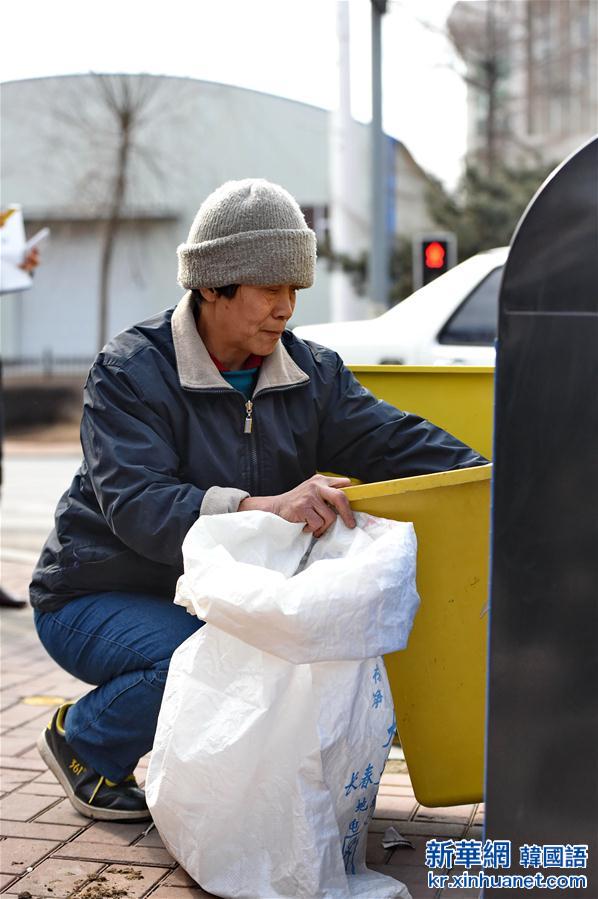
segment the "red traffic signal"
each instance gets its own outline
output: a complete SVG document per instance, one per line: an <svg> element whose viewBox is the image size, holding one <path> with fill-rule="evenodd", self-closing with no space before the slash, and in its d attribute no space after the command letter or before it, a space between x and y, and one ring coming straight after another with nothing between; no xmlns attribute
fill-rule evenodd
<svg viewBox="0 0 598 899"><path fill-rule="evenodd" d="M437 241L433 241L428 243L424 244L424 263L426 269L443 269L446 264L447 251L446 244Z"/></svg>
<svg viewBox="0 0 598 899"><path fill-rule="evenodd" d="M426 285L445 273L456 264L456 238L453 232L435 231L414 235L412 240L413 260L413 285L414 291Z"/></svg>

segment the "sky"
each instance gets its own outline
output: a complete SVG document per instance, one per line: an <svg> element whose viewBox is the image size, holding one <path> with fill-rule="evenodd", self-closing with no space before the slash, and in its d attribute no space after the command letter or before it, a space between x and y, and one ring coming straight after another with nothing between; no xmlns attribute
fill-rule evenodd
<svg viewBox="0 0 598 899"><path fill-rule="evenodd" d="M336 36L336 0L171 0L151 3L146 0L105 0L94 4L80 0L30 0L5 4L2 17L4 37L0 65L2 81L93 71L100 72L141 72L189 77L241 86L332 109L337 101ZM466 139L465 86L456 70L460 67L441 31L455 0L389 0L382 27L382 54L383 123L384 131L403 142L423 167L453 188L458 178ZM370 0L340 0L350 5L352 113L357 120L367 122L371 114Z"/></svg>

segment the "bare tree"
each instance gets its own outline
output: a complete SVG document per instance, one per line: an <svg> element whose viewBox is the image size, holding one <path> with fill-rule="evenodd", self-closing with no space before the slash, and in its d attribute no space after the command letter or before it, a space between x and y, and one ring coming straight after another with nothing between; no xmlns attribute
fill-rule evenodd
<svg viewBox="0 0 598 899"><path fill-rule="evenodd" d="M499 147L509 136L509 117L518 98L513 95L509 78L519 43L524 39L520 33L520 11L524 5L509 4L510 16L505 15L505 4L499 5L493 0L456 4L447 22L447 37L465 64L465 70L460 73L468 88L473 90L480 107L478 124L482 132L476 161L481 162L488 176L492 177L499 157Z"/></svg>
<svg viewBox="0 0 598 899"><path fill-rule="evenodd" d="M127 76L94 74L94 83L105 107L112 118L116 133L114 159L107 198L107 213L103 231L100 269L98 331L98 350L106 343L108 333L109 293L110 276L115 245L127 196L132 157L139 148L137 141L152 100L155 96L160 80L145 76L134 80Z"/></svg>
<svg viewBox="0 0 598 899"><path fill-rule="evenodd" d="M528 2L509 0L470 0L455 4L444 29L434 29L444 37L462 61L462 65L451 65L468 87L470 126L474 132L459 184L453 192L447 192L438 181L428 192L428 206L431 216L445 229L457 235L460 261L491 247L508 244L516 224L532 196L556 162L526 141L527 114L529 101L528 74L530 59L530 12Z"/></svg>
<svg viewBox="0 0 598 899"><path fill-rule="evenodd" d="M574 88L571 71L580 69L580 53L588 57L596 51L596 38L589 33L584 43L572 41L572 30L590 29L590 1L582 0L576 3L557 3L544 0L462 0L455 4L444 29L432 29L444 35L465 66L453 66L471 91L470 100L475 108L477 134L469 161L480 166L489 177L506 161L538 167L546 162L550 149L546 136L550 133L550 118L556 122L555 139L561 137L559 130L569 118L571 107L579 105L579 93L589 94L591 78ZM591 134L591 125L578 122L573 127ZM589 109L589 96L584 96L585 108ZM536 139L543 134L544 141Z"/></svg>
<svg viewBox="0 0 598 899"><path fill-rule="evenodd" d="M172 144L168 145L159 139L165 133L173 134L184 125L198 96L196 83L186 79L177 80L175 105L172 83L163 77L144 74L90 74L85 76L61 79L53 96L51 109L28 110L39 121L38 134L47 148L47 180L54 185L59 207L64 206L64 219L69 221L74 216L100 223L97 348L102 349L109 335L111 278L115 253L123 223L138 223L157 214L170 215L168 204L164 202L165 167L169 165L169 184L184 176L184 166L172 168Z"/></svg>

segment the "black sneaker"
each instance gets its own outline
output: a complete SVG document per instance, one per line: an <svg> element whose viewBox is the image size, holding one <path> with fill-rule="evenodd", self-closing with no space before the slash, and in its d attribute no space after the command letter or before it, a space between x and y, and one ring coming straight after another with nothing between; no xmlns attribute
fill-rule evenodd
<svg viewBox="0 0 598 899"><path fill-rule="evenodd" d="M143 790L138 786L132 774L119 783L114 783L98 773L84 763L65 739L64 720L69 707L74 703L66 703L59 708L37 741L37 747L43 759L60 782L73 806L82 814L93 819L123 821L140 820L150 820L151 816L147 807Z"/></svg>
<svg viewBox="0 0 598 899"><path fill-rule="evenodd" d="M18 598L8 593L0 586L0 607L13 608L24 608L27 604L26 600Z"/></svg>

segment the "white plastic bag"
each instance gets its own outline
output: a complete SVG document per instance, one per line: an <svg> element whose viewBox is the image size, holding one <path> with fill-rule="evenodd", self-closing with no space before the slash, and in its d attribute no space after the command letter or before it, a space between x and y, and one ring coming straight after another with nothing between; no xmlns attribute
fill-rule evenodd
<svg viewBox="0 0 598 899"><path fill-rule="evenodd" d="M298 525L261 511L201 517L189 532L183 545L185 572L178 582L176 601L208 623L178 648L172 658L146 783L147 802L166 847L200 885L217 896L253 899L389 899L410 897L405 885L365 867L367 829L395 728L393 704L382 655L405 647L419 601L415 586L416 541L413 525L357 513L357 528L350 530L339 519L317 542Z"/></svg>

